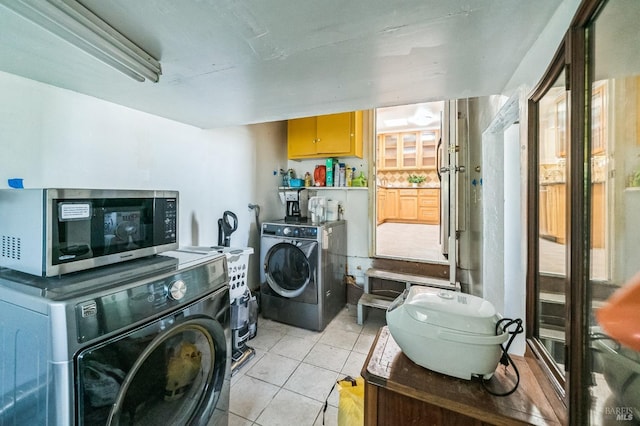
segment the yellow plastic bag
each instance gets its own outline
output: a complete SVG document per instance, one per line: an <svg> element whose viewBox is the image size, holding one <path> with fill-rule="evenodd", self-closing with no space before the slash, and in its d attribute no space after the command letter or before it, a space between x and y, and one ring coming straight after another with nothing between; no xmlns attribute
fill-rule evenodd
<svg viewBox="0 0 640 426"><path fill-rule="evenodd" d="M364 380L361 376L354 379L348 377L338 381L337 385L339 392L338 421L338 426L355 426L364 425Z"/></svg>

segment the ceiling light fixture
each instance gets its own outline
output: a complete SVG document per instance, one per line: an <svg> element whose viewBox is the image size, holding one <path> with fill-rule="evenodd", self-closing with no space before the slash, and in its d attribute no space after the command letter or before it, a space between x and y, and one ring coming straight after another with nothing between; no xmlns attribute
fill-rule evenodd
<svg viewBox="0 0 640 426"><path fill-rule="evenodd" d="M406 126L407 124L407 120L403 118L399 118L395 119L390 119L384 120L384 123L386 127L397 127Z"/></svg>
<svg viewBox="0 0 640 426"><path fill-rule="evenodd" d="M426 126L434 122L434 117L427 109L423 107L419 107L412 116L408 118L408 121L413 124L419 126Z"/></svg>
<svg viewBox="0 0 640 426"><path fill-rule="evenodd" d="M147 79L158 83L161 72L161 65L157 60L84 6L76 0L0 0L0 3L27 19L49 31L108 65L136 80L142 82Z"/></svg>

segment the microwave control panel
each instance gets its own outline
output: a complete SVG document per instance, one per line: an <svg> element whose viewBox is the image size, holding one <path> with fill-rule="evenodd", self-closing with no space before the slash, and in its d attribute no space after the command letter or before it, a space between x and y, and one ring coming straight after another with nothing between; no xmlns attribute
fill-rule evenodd
<svg viewBox="0 0 640 426"><path fill-rule="evenodd" d="M175 242L177 238L177 199L164 199L164 237L165 241L171 242Z"/></svg>

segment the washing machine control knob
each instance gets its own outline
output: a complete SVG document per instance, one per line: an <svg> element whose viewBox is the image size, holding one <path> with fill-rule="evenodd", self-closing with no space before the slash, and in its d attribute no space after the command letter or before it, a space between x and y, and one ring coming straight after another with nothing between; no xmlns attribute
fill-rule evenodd
<svg viewBox="0 0 640 426"><path fill-rule="evenodd" d="M186 283L182 280L176 280L169 285L169 289L168 294L170 299L178 301L182 299L185 296L187 289Z"/></svg>
<svg viewBox="0 0 640 426"><path fill-rule="evenodd" d="M285 227L283 230L283 235L288 236L290 236L292 233L292 229L288 227Z"/></svg>

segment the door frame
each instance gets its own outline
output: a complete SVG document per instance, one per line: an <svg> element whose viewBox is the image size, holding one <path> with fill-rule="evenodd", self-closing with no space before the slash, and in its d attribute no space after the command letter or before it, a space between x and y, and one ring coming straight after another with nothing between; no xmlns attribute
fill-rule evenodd
<svg viewBox="0 0 640 426"><path fill-rule="evenodd" d="M370 186L372 190L372 196L370 200L371 210L371 237L370 256L373 260L373 267L384 269L390 268L399 271L448 279L455 284L456 280L458 244L455 232L450 232L448 239L449 246L448 250L455 252L452 263L451 255L443 260L431 259L424 260L402 259L378 255L376 251L377 243L377 220L379 212L378 193L376 178L380 161L377 128L377 109L373 109L372 137L370 139L370 147L369 151L371 159L370 164ZM457 122L444 118L449 117L446 112L442 118L441 129L441 137L443 141L450 133L457 134ZM453 170L459 170L458 163L458 154L454 143L452 149L455 154L449 156L452 162L446 165L442 164L443 167ZM457 218L457 206L449 205L449 218ZM456 100L451 101L443 101L445 111L450 103L456 105ZM450 221L450 229L457 229L457 225L454 221ZM453 196L457 200L457 190ZM451 210L456 212L451 216ZM442 221L438 226L442 228ZM441 167L438 163L435 167ZM442 204L442 194L440 200Z"/></svg>

